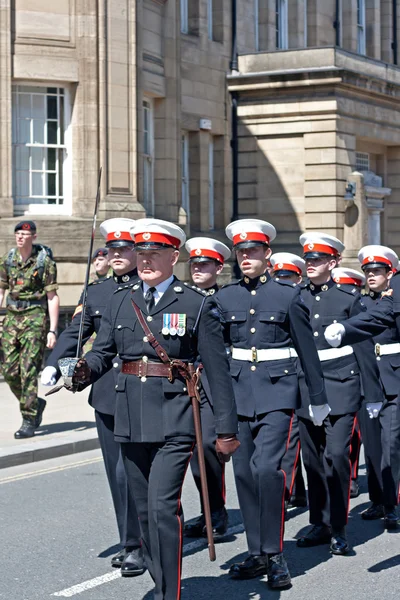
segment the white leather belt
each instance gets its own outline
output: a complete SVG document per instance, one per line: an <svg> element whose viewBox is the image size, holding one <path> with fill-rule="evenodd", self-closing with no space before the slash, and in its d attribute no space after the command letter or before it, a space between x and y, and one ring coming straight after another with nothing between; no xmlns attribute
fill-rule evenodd
<svg viewBox="0 0 400 600"><path fill-rule="evenodd" d="M232 358L236 360L255 362L279 360L297 357L297 353L294 348L260 349L253 348L249 349L232 348Z"/></svg>
<svg viewBox="0 0 400 600"><path fill-rule="evenodd" d="M345 346L341 348L330 348L326 349L318 350L318 355L321 362L346 356L351 355L354 351L352 346Z"/></svg>
<svg viewBox="0 0 400 600"><path fill-rule="evenodd" d="M375 343L375 353L377 357L381 356L397 354L400 353L400 343L384 344L382 345L377 343L376 345Z"/></svg>

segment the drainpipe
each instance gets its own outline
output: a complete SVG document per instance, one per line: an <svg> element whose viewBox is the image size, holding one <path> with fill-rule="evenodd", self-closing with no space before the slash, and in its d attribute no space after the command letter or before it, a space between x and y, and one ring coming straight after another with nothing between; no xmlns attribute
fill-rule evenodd
<svg viewBox="0 0 400 600"><path fill-rule="evenodd" d="M397 24L397 0L392 0L393 10L392 9L393 17L393 39L392 43L393 57L393 62L396 66L398 63L398 47Z"/></svg>
<svg viewBox="0 0 400 600"><path fill-rule="evenodd" d="M340 47L341 30L340 13L340 0L336 0L335 7L335 20L333 24L333 25L335 29L335 45L336 47ZM394 2L397 0L393 0Z"/></svg>
<svg viewBox="0 0 400 600"><path fill-rule="evenodd" d="M232 0L231 5L231 29L232 37L231 50L231 54L230 71L238 71L237 45L237 4L236 0Z"/></svg>
<svg viewBox="0 0 400 600"><path fill-rule="evenodd" d="M232 201L232 221L237 220L238 218L238 120L237 116L238 96L237 92L233 92L231 95L232 108L231 106L231 140L232 162L232 195L233 193Z"/></svg>

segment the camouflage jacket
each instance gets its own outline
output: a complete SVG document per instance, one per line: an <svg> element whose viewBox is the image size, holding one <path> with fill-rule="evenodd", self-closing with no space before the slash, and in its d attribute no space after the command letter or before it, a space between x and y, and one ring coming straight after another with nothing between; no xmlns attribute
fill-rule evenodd
<svg viewBox="0 0 400 600"><path fill-rule="evenodd" d="M9 289L9 295L12 300L31 301L43 301L43 305L46 305L46 295L47 293L58 289L57 278L57 268L56 264L50 257L46 256L44 264L44 269L41 277L37 267L37 257L39 250L38 246L34 245L31 256L24 263L18 250L16 250L14 258L11 265L7 265L8 253L3 256L0 261L0 289Z"/></svg>

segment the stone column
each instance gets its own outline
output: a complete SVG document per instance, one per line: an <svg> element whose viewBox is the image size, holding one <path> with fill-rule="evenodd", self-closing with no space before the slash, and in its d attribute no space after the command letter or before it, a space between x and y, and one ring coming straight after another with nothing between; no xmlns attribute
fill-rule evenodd
<svg viewBox="0 0 400 600"><path fill-rule="evenodd" d="M381 59L381 10L380 8L381 4L380 0L366 0L366 36L367 56L379 60Z"/></svg>
<svg viewBox="0 0 400 600"><path fill-rule="evenodd" d="M11 0L0 0L0 167L0 217L13 217L12 179L12 134L11 130L12 114L11 89L11 32L10 28L11 20Z"/></svg>
<svg viewBox="0 0 400 600"><path fill-rule="evenodd" d="M393 39L393 23L392 25L393 17L393 4L392 0L381 0L381 60L388 63L393 63L393 51L391 46Z"/></svg>
<svg viewBox="0 0 400 600"><path fill-rule="evenodd" d="M134 218L143 216L143 208L137 201L137 78L136 61L137 57L136 22L136 3L129 0L103 0L99 5L99 80L100 162L103 166L102 202L100 208L100 219L123 215Z"/></svg>
<svg viewBox="0 0 400 600"><path fill-rule="evenodd" d="M344 49L349 50L353 52L357 52L357 0L344 0L342 7L342 44Z"/></svg>

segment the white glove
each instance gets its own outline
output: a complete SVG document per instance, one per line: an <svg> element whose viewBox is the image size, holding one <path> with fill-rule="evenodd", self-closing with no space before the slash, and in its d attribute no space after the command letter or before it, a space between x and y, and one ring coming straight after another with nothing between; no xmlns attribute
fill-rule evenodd
<svg viewBox="0 0 400 600"><path fill-rule="evenodd" d="M58 378L57 377L57 370L55 367L51 366L47 366L42 372L41 377L41 384L45 386L54 386L56 383Z"/></svg>
<svg viewBox="0 0 400 600"><path fill-rule="evenodd" d="M331 411L331 407L327 404L319 406L315 406L309 405L309 414L312 421L315 426L322 426L324 419L328 416Z"/></svg>
<svg viewBox="0 0 400 600"><path fill-rule="evenodd" d="M370 419L377 418L382 407L383 403L381 402L378 402L374 403L367 403L366 405L366 409L368 413Z"/></svg>
<svg viewBox="0 0 400 600"><path fill-rule="evenodd" d="M339 347L342 341L342 339L345 333L345 327L339 323L335 323L328 326L325 330L324 335L327 342L333 347Z"/></svg>

